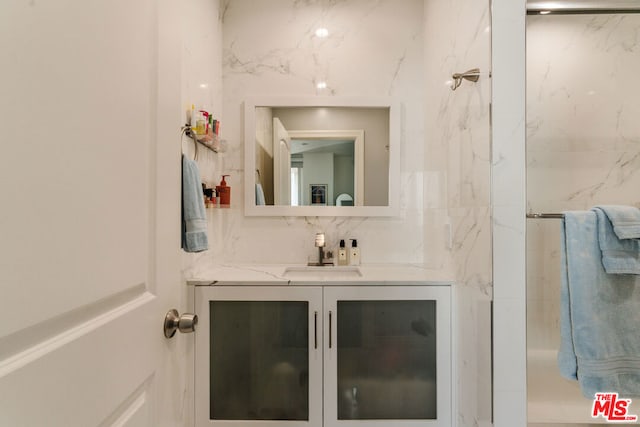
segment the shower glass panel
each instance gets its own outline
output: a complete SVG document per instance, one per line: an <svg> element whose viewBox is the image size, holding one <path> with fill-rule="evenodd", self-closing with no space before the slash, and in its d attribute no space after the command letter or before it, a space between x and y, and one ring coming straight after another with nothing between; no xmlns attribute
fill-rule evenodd
<svg viewBox="0 0 640 427"><path fill-rule="evenodd" d="M547 15L528 15L527 20L527 211L534 213L556 213L568 210L587 210L596 205L612 204L640 206L640 128L637 121L640 116L640 80L631 77L640 67L640 44L638 40L640 13L600 13L560 14L552 13ZM556 361L560 340L559 327L560 299L560 219L529 218L527 222L527 318L528 420L531 426L542 423L582 425L593 422L590 411L593 400L583 396L577 383L560 377Z"/></svg>
<svg viewBox="0 0 640 427"><path fill-rule="evenodd" d="M210 301L210 401L210 420L309 420L309 394L308 390L309 362L309 346L308 301Z"/></svg>

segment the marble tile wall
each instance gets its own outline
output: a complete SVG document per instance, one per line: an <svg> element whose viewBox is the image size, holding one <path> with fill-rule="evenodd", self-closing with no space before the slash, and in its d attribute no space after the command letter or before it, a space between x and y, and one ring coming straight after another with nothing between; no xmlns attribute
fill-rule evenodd
<svg viewBox="0 0 640 427"><path fill-rule="evenodd" d="M423 45L423 0L385 0L374 2L366 0L337 1L253 0L221 1L220 18L223 34L222 67L222 93L216 93L214 102L222 102L221 136L229 143L227 152L215 155L211 169L214 175L231 174L227 180L232 188L232 208L209 210L210 251L186 257L188 264L208 256L219 263L304 263L316 254L312 239L316 231L325 231L329 244L336 244L340 238L358 238L363 263L422 263L424 251L423 232L424 228L423 201L424 148ZM300 96L332 95L339 96L389 96L402 102L401 215L396 218L355 218L281 217L269 218L245 217L243 204L244 170L242 102L248 97L257 95ZM320 40L314 33L319 24L328 27L330 36ZM317 90L316 84L320 79L328 81L327 90Z"/></svg>
<svg viewBox="0 0 640 427"><path fill-rule="evenodd" d="M640 116L640 81L629 76L640 67L640 15L633 14L529 16L527 20L527 209L536 212L555 212L574 209L582 210L598 204L616 204L640 206L640 199L637 190L640 185L640 128L637 121ZM560 262L558 221L529 219L527 223L527 279L528 347L534 349L557 349L559 342L559 276Z"/></svg>
<svg viewBox="0 0 640 427"><path fill-rule="evenodd" d="M490 2L465 0L448 1L428 0L425 4L425 140L427 148L425 155L425 262L435 267L449 263L455 274L457 285L455 292L455 334L457 338L458 352L455 399L457 403L456 420L458 426L482 426L491 424L491 302L492 295L490 199L490 116L491 82L489 75L491 64L491 33ZM466 81L455 91L451 90L451 74L478 67L481 71L480 80L476 83Z"/></svg>

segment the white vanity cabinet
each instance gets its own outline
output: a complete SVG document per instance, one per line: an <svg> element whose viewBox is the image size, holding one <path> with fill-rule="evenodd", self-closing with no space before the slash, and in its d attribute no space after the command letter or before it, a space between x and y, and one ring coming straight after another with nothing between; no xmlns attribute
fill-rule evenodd
<svg viewBox="0 0 640 427"><path fill-rule="evenodd" d="M195 286L195 308L200 320L196 335L195 390L196 426L228 427L233 426L333 427L344 426L451 427L451 299L450 286L399 286L365 285L345 286L333 284L325 286L246 286L236 285Z"/></svg>

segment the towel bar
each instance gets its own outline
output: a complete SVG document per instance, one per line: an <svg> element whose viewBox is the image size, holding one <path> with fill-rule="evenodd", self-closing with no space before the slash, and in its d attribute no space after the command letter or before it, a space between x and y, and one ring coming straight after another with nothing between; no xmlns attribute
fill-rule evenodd
<svg viewBox="0 0 640 427"><path fill-rule="evenodd" d="M525 218L530 218L551 219L562 219L564 218L564 214L560 213L527 213Z"/></svg>

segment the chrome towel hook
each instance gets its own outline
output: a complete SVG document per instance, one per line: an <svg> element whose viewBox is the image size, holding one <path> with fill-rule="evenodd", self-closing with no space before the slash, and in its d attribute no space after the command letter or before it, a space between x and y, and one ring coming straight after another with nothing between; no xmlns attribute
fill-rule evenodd
<svg viewBox="0 0 640 427"><path fill-rule="evenodd" d="M196 137L192 129L189 125L184 125L186 126L181 127L181 136L180 140L182 145L182 137L186 135L189 138L193 140L194 146L194 161L198 159L198 145ZM182 150L183 155L184 154L184 150Z"/></svg>
<svg viewBox="0 0 640 427"><path fill-rule="evenodd" d="M462 83L463 79L474 82L478 82L480 75L480 68L474 68L462 73L455 73L452 75L453 81L451 89L455 91Z"/></svg>

